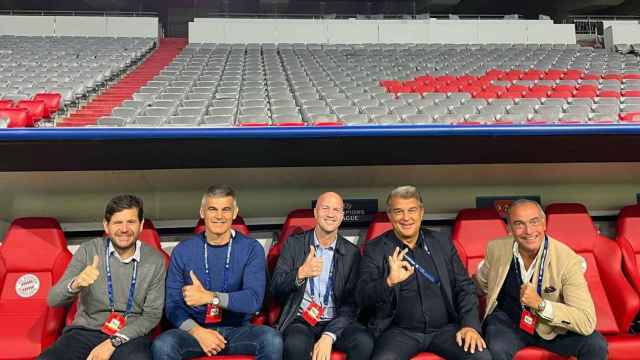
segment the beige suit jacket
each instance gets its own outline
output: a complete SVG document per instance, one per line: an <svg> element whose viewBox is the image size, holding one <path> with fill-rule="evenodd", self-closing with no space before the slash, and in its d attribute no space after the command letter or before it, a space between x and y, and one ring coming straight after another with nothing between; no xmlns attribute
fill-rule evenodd
<svg viewBox="0 0 640 360"><path fill-rule="evenodd" d="M544 269L541 297L552 304L553 312L553 320L548 320L540 318L535 330L542 338L550 340L559 334L565 334L568 330L584 335L589 335L595 330L596 318L594 305L583 272L586 267L584 260L566 245L548 236L549 246ZM499 292L505 280L513 258L513 244L515 240L510 236L490 241L487 247L484 266L488 266L485 280L478 276L473 277L480 291L487 295L484 319L495 310ZM537 280L539 267L537 265L533 278Z"/></svg>

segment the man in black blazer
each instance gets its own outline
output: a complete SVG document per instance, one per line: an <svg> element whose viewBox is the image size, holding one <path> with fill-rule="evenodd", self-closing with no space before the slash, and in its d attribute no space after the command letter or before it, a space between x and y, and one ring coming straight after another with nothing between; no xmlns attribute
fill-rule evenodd
<svg viewBox="0 0 640 360"><path fill-rule="evenodd" d="M301 359L326 360L330 359L332 347L345 352L349 359L369 359L373 346L373 339L365 328L355 322L357 311L354 294L360 257L358 248L337 233L343 219L344 211L342 198L337 193L330 192L322 194L318 199L313 213L317 224L314 229L288 239L275 267L271 287L272 296L284 306L276 328L283 333L284 345L284 359L297 360Z"/></svg>
<svg viewBox="0 0 640 360"><path fill-rule="evenodd" d="M370 313L369 328L377 340L372 359L408 359L420 352L431 352L447 359L491 359L490 354L480 334L481 330L475 286L467 274L449 237L434 232L420 229L424 213L423 202L420 194L414 186L402 186L392 190L387 199L387 213L394 228L368 244L361 263L356 295L359 304Z"/></svg>

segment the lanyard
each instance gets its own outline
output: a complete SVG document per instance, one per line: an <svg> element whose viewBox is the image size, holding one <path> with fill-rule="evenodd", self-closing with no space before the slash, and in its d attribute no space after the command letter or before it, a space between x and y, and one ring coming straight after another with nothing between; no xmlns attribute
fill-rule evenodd
<svg viewBox="0 0 640 360"><path fill-rule="evenodd" d="M327 284L324 294L323 299L323 303L324 307L327 307L329 302L329 297L333 288L333 281L334 281L333 277L335 261L335 247L334 247L331 267ZM315 298L315 283L314 278L310 278L309 283L310 281L310 294L313 300ZM318 287L318 295L320 298L320 290ZM319 288L319 283L318 286Z"/></svg>
<svg viewBox="0 0 640 360"><path fill-rule="evenodd" d="M223 286L221 292L225 294L228 290L229 279L230 273L230 262L232 245L233 239L232 235L227 246L227 251L224 269L223 276ZM207 244L206 237L207 236L203 235L204 251L204 260L206 289L211 291L210 282L209 270L208 259L208 249Z"/></svg>
<svg viewBox="0 0 640 360"><path fill-rule="evenodd" d="M404 257L415 269L435 285L439 285L440 281L439 278L430 273L425 269L406 254L405 253ZM428 255L431 256L431 253L427 245L421 230L420 235L420 240L422 240L423 246Z"/></svg>
<svg viewBox="0 0 640 360"><path fill-rule="evenodd" d="M545 236L544 245L542 254L539 260L540 261L538 274L537 293L539 296L542 292L542 283L544 271L544 264L546 259L548 248L548 239L546 235ZM513 258L515 268L519 282L521 283L522 279L520 266L515 256ZM533 280L533 273L529 281Z"/></svg>
<svg viewBox="0 0 640 360"><path fill-rule="evenodd" d="M116 311L113 298L113 294L112 277L109 259L110 257L108 247L108 241L105 250L105 263L108 295L109 305L112 312ZM132 309L135 289L137 278L137 261L133 258L133 270L131 282L128 297L126 309L123 315L126 318Z"/></svg>

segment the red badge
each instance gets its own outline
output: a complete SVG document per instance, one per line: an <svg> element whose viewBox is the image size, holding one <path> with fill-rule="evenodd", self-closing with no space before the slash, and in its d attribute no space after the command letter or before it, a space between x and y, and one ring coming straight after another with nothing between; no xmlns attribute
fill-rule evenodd
<svg viewBox="0 0 640 360"><path fill-rule="evenodd" d="M527 309L523 309L521 316L520 325L520 329L532 335L534 334L536 326L538 321L538 317L528 310Z"/></svg>
<svg viewBox="0 0 640 360"><path fill-rule="evenodd" d="M303 316L304 320L308 322L311 326L315 326L320 320L324 313L324 310L322 306L312 301L304 311Z"/></svg>
<svg viewBox="0 0 640 360"><path fill-rule="evenodd" d="M112 336L119 332L122 328L123 329L126 323L126 318L122 315L116 312L112 312L107 318L104 323L101 330L104 333L110 336Z"/></svg>
<svg viewBox="0 0 640 360"><path fill-rule="evenodd" d="M221 322L222 318L222 311L219 305L208 304L205 317L205 322L206 324L217 323Z"/></svg>

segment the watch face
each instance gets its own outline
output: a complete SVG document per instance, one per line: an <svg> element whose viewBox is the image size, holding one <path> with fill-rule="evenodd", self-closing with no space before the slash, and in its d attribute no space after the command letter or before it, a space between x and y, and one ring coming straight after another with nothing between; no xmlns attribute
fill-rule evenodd
<svg viewBox="0 0 640 360"><path fill-rule="evenodd" d="M114 336L110 338L111 344L116 348L124 343L123 339L117 336Z"/></svg>
<svg viewBox="0 0 640 360"><path fill-rule="evenodd" d="M212 301L212 304L215 305L219 305L220 301L221 300L217 297L214 297Z"/></svg>

